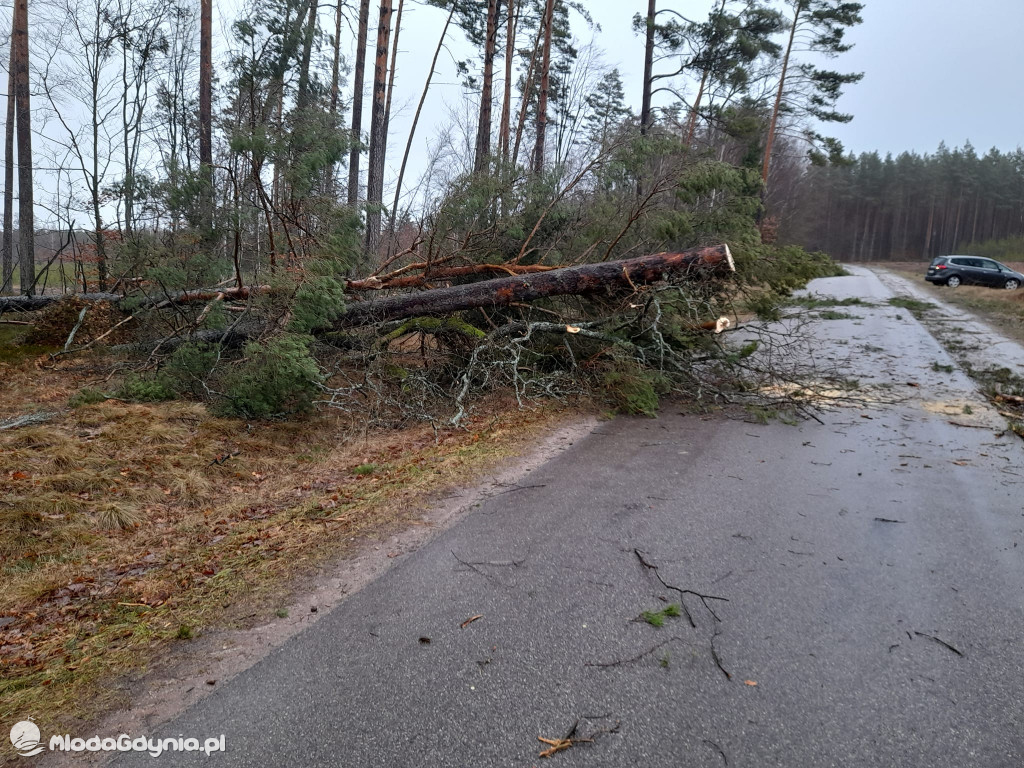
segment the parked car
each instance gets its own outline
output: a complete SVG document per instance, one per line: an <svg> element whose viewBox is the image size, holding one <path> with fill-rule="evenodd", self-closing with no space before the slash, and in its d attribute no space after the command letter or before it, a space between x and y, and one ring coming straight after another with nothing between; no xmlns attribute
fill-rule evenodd
<svg viewBox="0 0 1024 768"><path fill-rule="evenodd" d="M962 285L975 285L1015 290L1024 284L1024 275L992 259L981 257L957 255L935 257L928 269L925 278L929 282L954 288Z"/></svg>

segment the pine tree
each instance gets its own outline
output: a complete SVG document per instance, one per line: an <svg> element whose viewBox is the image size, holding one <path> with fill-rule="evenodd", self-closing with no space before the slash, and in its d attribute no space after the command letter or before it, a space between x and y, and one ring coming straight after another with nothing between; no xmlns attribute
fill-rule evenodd
<svg viewBox="0 0 1024 768"><path fill-rule="evenodd" d="M613 69L602 77L592 93L586 97L586 103L589 110L584 124L588 139L595 145L603 146L623 121L630 117L631 112L625 104L623 84L618 69Z"/></svg>
<svg viewBox="0 0 1024 768"><path fill-rule="evenodd" d="M839 0L786 0L792 12L788 38L767 137L762 168L762 180L767 185L779 118L784 106L790 114L804 114L822 122L848 122L853 116L835 111L836 103L841 95L843 86L858 82L863 74L845 74L820 68L812 63L797 64L792 56L800 52L808 52L832 59L853 47L844 41L845 32L862 21L860 14L864 4ZM794 66L799 74L795 79L806 85L806 89L795 89L790 79ZM805 46L798 42L807 39Z"/></svg>

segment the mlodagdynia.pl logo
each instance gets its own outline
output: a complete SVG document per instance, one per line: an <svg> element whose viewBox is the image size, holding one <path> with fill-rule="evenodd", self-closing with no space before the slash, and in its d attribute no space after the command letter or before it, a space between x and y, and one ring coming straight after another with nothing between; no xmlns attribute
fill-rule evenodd
<svg viewBox="0 0 1024 768"><path fill-rule="evenodd" d="M214 752L224 752L226 748L225 736L208 738L201 744L199 739L180 736L176 738L155 739L142 736L133 739L128 734L122 734L115 738L102 738L95 736L88 739L73 738L69 735L55 735L51 737L48 745L50 750L77 752L120 751L148 752L152 757L159 757L163 752L170 751L203 752L208 756ZM30 719L14 724L10 732L11 743L21 757L30 757L40 754L46 747L41 740L39 727Z"/></svg>
<svg viewBox="0 0 1024 768"><path fill-rule="evenodd" d="M15 723L10 732L10 740L20 756L25 757L30 757L41 753L44 749L40 741L40 731L34 722L28 720Z"/></svg>

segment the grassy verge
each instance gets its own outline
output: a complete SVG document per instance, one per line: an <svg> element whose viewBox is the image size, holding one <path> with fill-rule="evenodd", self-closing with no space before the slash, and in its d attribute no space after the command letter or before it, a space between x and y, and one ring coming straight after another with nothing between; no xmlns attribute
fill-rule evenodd
<svg viewBox="0 0 1024 768"><path fill-rule="evenodd" d="M212 417L200 403L131 404L109 399L68 409L67 402L92 375L87 362L65 362L60 369L41 371L32 349L0 362L0 375L11 385L0 409L0 418L42 409L60 411L50 423L0 432L0 650L0 708L4 721L32 716L44 731L56 731L122 704L109 682L126 673L142 671L153 656L210 628L242 626L272 618L296 585L329 559L355 551L363 541L384 538L417 518L417 500L474 476L525 450L563 414L555 407L522 412L509 400L495 399L461 430L434 430L427 425L386 432L367 431L357 418L329 413L289 422L250 422Z"/></svg>

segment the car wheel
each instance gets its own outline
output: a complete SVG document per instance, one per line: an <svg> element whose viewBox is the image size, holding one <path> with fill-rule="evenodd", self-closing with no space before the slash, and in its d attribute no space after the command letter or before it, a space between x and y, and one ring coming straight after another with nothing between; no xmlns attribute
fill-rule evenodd
<svg viewBox="0 0 1024 768"><path fill-rule="evenodd" d="M1015 290L1020 287L1020 282L1016 279L1009 279L1005 282L1004 287L1005 289L1010 291Z"/></svg>
<svg viewBox="0 0 1024 768"><path fill-rule="evenodd" d="M961 278L955 275L948 278L946 282L946 286L953 288L959 287L961 284Z"/></svg>

